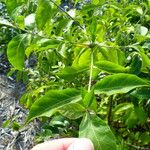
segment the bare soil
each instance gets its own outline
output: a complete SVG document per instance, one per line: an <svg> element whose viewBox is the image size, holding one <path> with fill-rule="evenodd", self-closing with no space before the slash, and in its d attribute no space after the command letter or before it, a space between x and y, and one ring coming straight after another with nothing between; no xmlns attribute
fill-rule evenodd
<svg viewBox="0 0 150 150"><path fill-rule="evenodd" d="M5 76L6 75L0 75L0 150L30 150L32 146L33 148L34 142L34 137L36 134L38 130L38 123L36 122L34 122L26 126L23 125L25 121L25 119L28 113L28 111L23 108L23 107L19 105L19 99L22 94L24 90L24 86L21 84L14 82L14 80ZM23 126L17 131L12 129L12 127L15 122L16 122L21 126Z"/></svg>

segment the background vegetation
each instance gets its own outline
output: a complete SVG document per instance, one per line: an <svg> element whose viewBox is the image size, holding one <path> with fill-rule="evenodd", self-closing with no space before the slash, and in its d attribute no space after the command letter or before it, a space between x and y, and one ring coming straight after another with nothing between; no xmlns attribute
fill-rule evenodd
<svg viewBox="0 0 150 150"><path fill-rule="evenodd" d="M36 140L41 141L50 138L66 137L77 136L90 138L93 142L96 150L103 150L118 149L122 150L131 149L149 149L150 137L150 85L149 81L150 77L150 33L149 29L150 17L150 1L146 0L130 1L132 0L108 1L103 0L83 1L69 1L65 2L58 0L1 0L0 7L1 11L0 26L0 49L1 55L6 53L8 59L11 64L11 69L7 75L14 75L17 80L22 80L26 85L26 92L21 98L20 103L30 110L26 123L28 123L37 117L41 122L41 133L38 133Z"/></svg>

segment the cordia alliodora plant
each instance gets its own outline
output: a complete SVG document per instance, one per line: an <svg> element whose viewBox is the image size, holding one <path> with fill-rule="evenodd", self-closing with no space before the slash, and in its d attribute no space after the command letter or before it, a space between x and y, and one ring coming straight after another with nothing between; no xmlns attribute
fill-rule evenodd
<svg viewBox="0 0 150 150"><path fill-rule="evenodd" d="M9 42L7 50L7 56L14 69L23 74L27 74L29 79L26 93L22 96L21 101L30 110L26 124L34 119L44 117L51 118L54 116L61 115L71 120L78 120L79 131L78 133L79 137L85 137L90 138L93 142L96 150L127 149L126 145L135 147L134 143L138 143L138 145L147 147L150 140L148 137L150 105L148 101L150 97L149 82L149 68L150 64L149 55L149 43L150 39L149 30L149 9L150 5L149 2L133 2L123 1L119 2L102 0L102 1L95 0L82 6L80 1L72 2L72 8L61 7L59 0L39 0L35 1L15 0L5 2L9 13L13 21L9 22L6 20L0 20L1 24L19 29L20 33ZM34 56L37 62L32 68L27 67L25 62ZM138 128L142 128L142 132L138 131ZM127 145L121 144L122 140ZM79 3L81 7L76 8Z"/></svg>

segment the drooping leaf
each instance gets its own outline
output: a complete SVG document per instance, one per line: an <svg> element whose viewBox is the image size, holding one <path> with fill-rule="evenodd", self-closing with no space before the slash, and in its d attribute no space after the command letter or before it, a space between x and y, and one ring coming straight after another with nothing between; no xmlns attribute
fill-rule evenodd
<svg viewBox="0 0 150 150"><path fill-rule="evenodd" d="M86 110L81 104L77 103L68 103L70 104L66 104L65 106L59 108L58 111L64 116L70 119L76 119L82 117L86 111Z"/></svg>
<svg viewBox="0 0 150 150"><path fill-rule="evenodd" d="M57 75L61 78L68 80L71 80L75 78L76 76L77 78L77 75L81 74L86 72L89 68L88 66L83 66L85 65L81 66L77 65L79 66L74 66L66 67L60 71Z"/></svg>
<svg viewBox="0 0 150 150"><path fill-rule="evenodd" d="M38 29L41 30L44 26L48 20L49 19L50 19L52 11L51 4L49 0L39 0L39 4L37 9L35 18L37 25Z"/></svg>
<svg viewBox="0 0 150 150"><path fill-rule="evenodd" d="M128 69L122 66L112 62L108 61L102 61L98 62L94 65L96 66L100 69L106 71L106 72L115 73L123 73L127 72Z"/></svg>
<svg viewBox="0 0 150 150"><path fill-rule="evenodd" d="M24 66L25 56L25 50L28 45L28 38L29 38L27 34L20 34L22 35L18 35L11 40L8 45L7 51L7 55L10 62L15 68L19 70L23 70Z"/></svg>
<svg viewBox="0 0 150 150"><path fill-rule="evenodd" d="M89 114L87 113L84 117L80 125L79 130L79 137L89 138L93 142L95 149L96 150L115 150L117 149L116 145L116 141L115 137L109 127L104 121L94 114Z"/></svg>
<svg viewBox="0 0 150 150"><path fill-rule="evenodd" d="M29 115L27 119L28 122L37 117L44 116L50 117L58 108L63 106L72 102L75 102L73 103L80 101L81 99L80 91L79 91L75 89L66 89L64 90L51 90L49 91L43 96L35 102L32 106L30 110Z"/></svg>
<svg viewBox="0 0 150 150"><path fill-rule="evenodd" d="M138 87L148 86L148 83L144 80L140 78L135 75L129 74L120 73L116 74L107 76L100 81L96 83L95 88L95 93L107 93L105 94L110 95L120 93L126 93L133 89L137 88Z"/></svg>

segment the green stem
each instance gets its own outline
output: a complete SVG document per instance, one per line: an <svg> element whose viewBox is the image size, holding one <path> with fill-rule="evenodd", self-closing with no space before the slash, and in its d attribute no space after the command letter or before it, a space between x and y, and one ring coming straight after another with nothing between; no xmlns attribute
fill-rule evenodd
<svg viewBox="0 0 150 150"><path fill-rule="evenodd" d="M93 49L91 49L91 57L90 61L91 59L90 68L90 72L89 81L88 88L88 92L90 92L92 84L92 80L93 68L93 59L94 61L93 56Z"/></svg>

